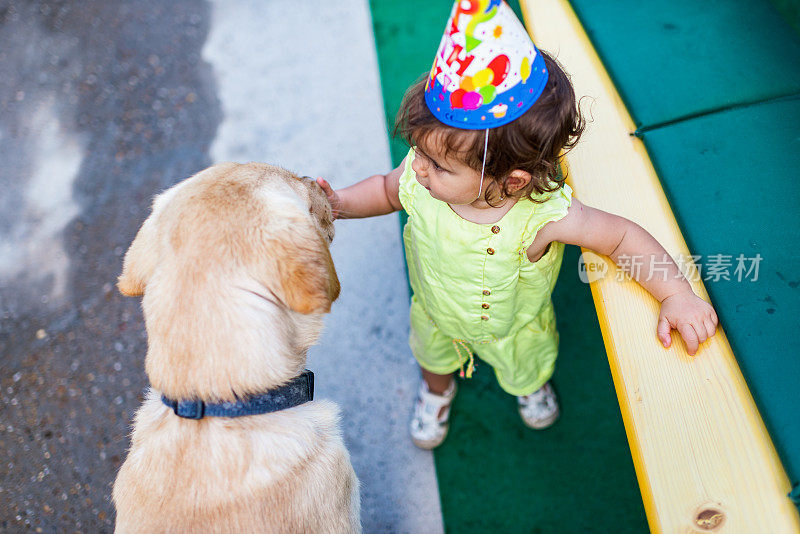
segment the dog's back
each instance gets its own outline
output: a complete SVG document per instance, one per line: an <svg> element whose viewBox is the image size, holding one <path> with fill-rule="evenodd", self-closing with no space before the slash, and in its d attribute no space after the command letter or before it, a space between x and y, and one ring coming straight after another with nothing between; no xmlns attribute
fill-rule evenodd
<svg viewBox="0 0 800 534"><path fill-rule="evenodd" d="M152 391L136 416L131 451L116 480L113 497L117 507L117 531L122 532L303 532L359 532L359 498L358 483L340 434L338 410L331 402L316 401L281 412L234 419L207 418L198 421L179 419L162 403L158 394Z"/></svg>
<svg viewBox="0 0 800 534"><path fill-rule="evenodd" d="M304 368L308 348L318 339L323 317L340 290L326 242L333 238L332 221L325 197L315 184L272 166L225 164L208 169L161 194L126 255L119 286L124 295L144 295L143 304L148 334L147 374L154 388L136 415L130 452L118 475L113 492L119 532L360 532L358 483L341 436L338 409L333 403L314 401L277 412L241 417L207 417L197 420L181 418L160 400L162 394L174 400L233 401L284 385Z"/></svg>

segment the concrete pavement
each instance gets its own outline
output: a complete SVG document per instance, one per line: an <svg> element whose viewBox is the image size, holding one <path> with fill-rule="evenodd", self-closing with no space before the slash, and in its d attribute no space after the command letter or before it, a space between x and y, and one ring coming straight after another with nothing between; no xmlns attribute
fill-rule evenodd
<svg viewBox="0 0 800 534"><path fill-rule="evenodd" d="M0 312L0 531L111 531L114 521L109 488L126 452L130 422L147 382L142 369L146 343L138 300L120 297L114 287L124 252L147 213L152 195L218 160L263 160L311 175L324 175L338 186L388 168L389 162L367 3L357 0L332 6L325 2L87 1L83 3L7 0L0 4ZM442 529L431 455L412 448L404 430L418 373L406 345L407 306L397 223L393 216L364 221L340 221L333 252L344 290L327 322L327 330L309 365L318 375L318 396L335 399L343 407L346 440L362 483L365 532L436 532Z"/></svg>

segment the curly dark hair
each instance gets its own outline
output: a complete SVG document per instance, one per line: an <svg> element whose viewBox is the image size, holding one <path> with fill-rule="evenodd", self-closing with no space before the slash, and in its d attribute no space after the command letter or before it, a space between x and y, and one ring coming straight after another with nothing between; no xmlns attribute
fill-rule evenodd
<svg viewBox="0 0 800 534"><path fill-rule="evenodd" d="M544 90L533 106L520 117L507 125L489 129L485 175L493 181L486 191L485 199L491 205L504 196L512 196L506 185L512 171L519 169L528 172L532 178L528 185L514 194L520 198L526 197L535 202L543 201L534 197L562 188L566 176L561 172L560 165L563 155L577 143L585 125L569 76L555 59L540 50L549 74ZM425 103L424 92L428 78L427 74L407 90L395 122L394 135L400 135L409 146L418 146L424 152L431 135L435 133L445 157L452 156L480 173L483 159L485 130L470 130L455 128L444 124L434 117Z"/></svg>

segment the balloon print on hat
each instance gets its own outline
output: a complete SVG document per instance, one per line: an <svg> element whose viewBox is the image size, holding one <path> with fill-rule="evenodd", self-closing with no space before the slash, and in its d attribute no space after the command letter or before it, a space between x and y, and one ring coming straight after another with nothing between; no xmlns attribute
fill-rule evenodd
<svg viewBox="0 0 800 534"><path fill-rule="evenodd" d="M491 103L496 94L496 89L508 76L510 69L510 60L504 53L494 58L487 67L479 71L472 76L464 76L458 89L451 94L451 107L456 108L462 108L466 110L474 110L483 105Z"/></svg>

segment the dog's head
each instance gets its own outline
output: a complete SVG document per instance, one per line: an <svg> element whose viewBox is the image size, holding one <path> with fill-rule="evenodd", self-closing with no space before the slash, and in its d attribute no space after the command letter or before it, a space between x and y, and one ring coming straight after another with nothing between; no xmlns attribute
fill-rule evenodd
<svg viewBox="0 0 800 534"><path fill-rule="evenodd" d="M315 342L321 328L321 319L341 290L328 247L334 233L330 207L321 188L312 180L299 177L283 169L264 164L227 164L215 165L165 191L154 199L152 212L142 226L126 254L118 286L123 295L142 295L149 340L147 368L151 381L162 391L180 396L206 394L226 399L231 388L237 392L270 386L262 382L281 381L302 369L307 348ZM207 378L222 371L217 385L205 392L199 380L195 387L184 388L165 376L174 374L186 376L201 363ZM271 378L244 375L266 368ZM279 353L266 358L253 357L252 353L268 351Z"/></svg>
<svg viewBox="0 0 800 534"><path fill-rule="evenodd" d="M155 198L151 214L141 228L125 256L122 273L118 281L119 290L126 296L142 296L149 281L165 263L184 262L192 264L192 270L214 271L220 268L237 267L263 285L291 309L301 313L328 312L339 293L339 282L327 247L335 235L330 207L320 187L311 179L298 177L283 169L264 164L251 163L246 165L224 164L212 167L174 186Z"/></svg>

